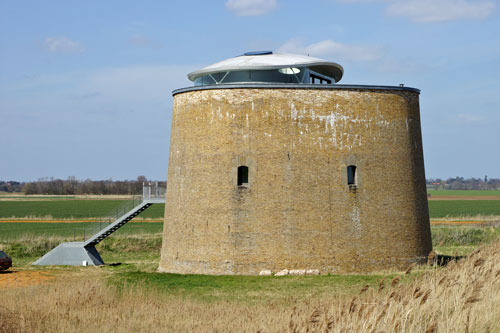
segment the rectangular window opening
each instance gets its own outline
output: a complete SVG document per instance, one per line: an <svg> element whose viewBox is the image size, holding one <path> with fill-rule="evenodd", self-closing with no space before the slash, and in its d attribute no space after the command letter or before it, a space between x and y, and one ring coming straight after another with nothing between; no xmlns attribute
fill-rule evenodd
<svg viewBox="0 0 500 333"><path fill-rule="evenodd" d="M248 167L246 166L239 166L238 169L238 180L237 182L238 186L244 185L248 184Z"/></svg>
<svg viewBox="0 0 500 333"><path fill-rule="evenodd" d="M347 167L347 184L350 185L356 185L356 167L357 166L351 165Z"/></svg>

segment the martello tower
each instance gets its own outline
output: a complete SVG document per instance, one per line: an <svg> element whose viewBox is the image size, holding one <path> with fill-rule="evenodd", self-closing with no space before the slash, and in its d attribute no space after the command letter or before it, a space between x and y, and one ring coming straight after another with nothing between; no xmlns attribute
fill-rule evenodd
<svg viewBox="0 0 500 333"><path fill-rule="evenodd" d="M215 64L189 74L194 86L173 91L174 99L162 254L159 270L168 272L214 274L259 274L261 270L312 269L321 273L364 272L389 268L403 268L414 262L423 262L432 249L427 203L419 110L419 89L404 87L352 85L338 85L344 70L339 64L306 56L265 52L251 52Z"/></svg>

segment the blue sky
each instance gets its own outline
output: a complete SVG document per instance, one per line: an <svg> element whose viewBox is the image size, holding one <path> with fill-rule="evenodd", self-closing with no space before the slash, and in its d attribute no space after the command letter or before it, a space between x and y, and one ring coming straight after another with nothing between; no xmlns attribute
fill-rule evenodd
<svg viewBox="0 0 500 333"><path fill-rule="evenodd" d="M496 0L309 0L139 1L0 1L0 179L28 181L44 177L92 179L134 179L139 175L158 180L165 179L167 172L172 100L171 90L192 85L186 78L187 73L215 62L253 50L308 54L340 63L345 71L341 84L407 85L421 89L420 101L425 162L427 178L468 177L500 177L500 4Z"/></svg>

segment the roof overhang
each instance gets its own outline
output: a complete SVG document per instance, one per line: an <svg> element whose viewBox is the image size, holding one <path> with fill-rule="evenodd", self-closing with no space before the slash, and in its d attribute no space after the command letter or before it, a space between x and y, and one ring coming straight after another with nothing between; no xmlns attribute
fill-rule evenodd
<svg viewBox="0 0 500 333"><path fill-rule="evenodd" d="M343 75L343 67L335 62L331 62L321 59L307 56L290 54L275 54L257 55L249 56L245 55L225 60L190 73L188 75L189 80L193 81L202 76L216 73L236 71L261 70L269 70L293 67L307 67L314 71L326 76L334 78L335 82L339 82Z"/></svg>

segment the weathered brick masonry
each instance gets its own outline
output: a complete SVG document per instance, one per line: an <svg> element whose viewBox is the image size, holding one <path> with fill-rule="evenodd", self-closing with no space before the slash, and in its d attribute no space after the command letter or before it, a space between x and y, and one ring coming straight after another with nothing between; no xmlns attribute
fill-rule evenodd
<svg viewBox="0 0 500 333"><path fill-rule="evenodd" d="M427 202L420 126L418 92L411 89L355 88L338 86L330 89L241 88L193 89L176 94L174 100L164 231L160 270L169 272L215 274L258 274L261 270L304 269L317 269L322 273L365 272L390 268L404 268L411 263L425 260L432 247ZM249 166L248 186L237 186L237 168L242 165ZM356 187L347 185L347 168L350 164L356 166Z"/></svg>

